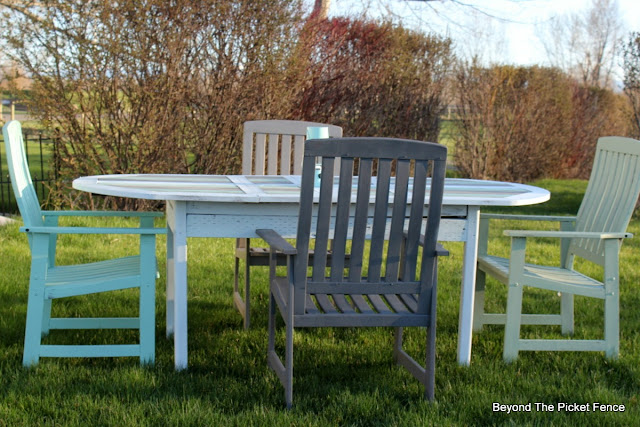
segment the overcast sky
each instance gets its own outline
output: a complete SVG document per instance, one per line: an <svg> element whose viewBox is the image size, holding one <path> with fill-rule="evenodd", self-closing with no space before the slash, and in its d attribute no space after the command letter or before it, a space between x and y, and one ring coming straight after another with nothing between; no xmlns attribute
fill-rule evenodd
<svg viewBox="0 0 640 427"><path fill-rule="evenodd" d="M463 52L481 53L487 61L527 65L534 64L544 64L547 59L539 39L542 34L541 25L555 15L560 15L588 9L593 0L462 0L458 3L467 3L470 7L445 1L424 3L416 1L392 0L332 0L329 15L333 16L361 12L365 10L374 17L388 16L392 14L404 21L407 26L427 28L444 35L449 35ZM640 0L618 0L618 6L627 31L640 31Z"/></svg>

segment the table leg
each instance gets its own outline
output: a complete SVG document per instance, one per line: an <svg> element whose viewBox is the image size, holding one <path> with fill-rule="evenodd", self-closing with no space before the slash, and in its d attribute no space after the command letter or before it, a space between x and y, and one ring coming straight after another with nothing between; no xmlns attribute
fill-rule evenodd
<svg viewBox="0 0 640 427"><path fill-rule="evenodd" d="M478 240L480 209L476 206L469 206L467 218L467 234L464 248L463 271L462 276L461 297L459 319L458 342L458 361L459 365L470 365L472 339L473 317L475 291L476 269L478 250Z"/></svg>
<svg viewBox="0 0 640 427"><path fill-rule="evenodd" d="M167 201L167 223L168 227L167 250L167 336L173 334L174 342L174 361L176 370L186 369L188 365L187 336L187 263L186 202L176 201Z"/></svg>

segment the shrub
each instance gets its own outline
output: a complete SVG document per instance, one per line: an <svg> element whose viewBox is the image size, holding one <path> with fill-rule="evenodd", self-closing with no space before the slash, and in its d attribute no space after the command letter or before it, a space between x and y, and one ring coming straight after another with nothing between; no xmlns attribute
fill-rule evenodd
<svg viewBox="0 0 640 427"><path fill-rule="evenodd" d="M458 68L455 81L459 118L455 157L457 166L464 177L525 182L543 177L566 178L588 178L597 138L608 134L626 135L629 131L625 100L608 90L584 87L558 69L539 67L496 66L489 68L480 67L475 64L466 64Z"/></svg>
<svg viewBox="0 0 640 427"><path fill-rule="evenodd" d="M299 110L293 112L297 118L324 121L342 126L347 134L353 136L379 136L400 137L436 141L438 136L440 116L444 108L442 96L451 58L450 41L436 36L425 35L385 22L381 23L353 18L335 18L330 20L314 22L307 26L301 39L308 79L299 96Z"/></svg>

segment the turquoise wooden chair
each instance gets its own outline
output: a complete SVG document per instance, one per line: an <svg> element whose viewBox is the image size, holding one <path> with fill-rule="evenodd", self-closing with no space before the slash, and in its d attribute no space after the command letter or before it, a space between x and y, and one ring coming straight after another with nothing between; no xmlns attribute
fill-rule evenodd
<svg viewBox="0 0 640 427"><path fill-rule="evenodd" d="M287 406L292 405L294 327L394 327L396 331L393 352L395 359L425 386L425 397L432 401L434 394L437 273L437 257L448 254L437 242L441 213L447 150L444 146L427 142L382 138L337 138L306 141L301 182L301 198L295 248L274 230L256 230L257 234L270 245L270 294L268 362L284 386ZM425 368L406 353L402 345L403 327L427 327ZM286 343L284 364L275 351L275 333L276 309L280 312L286 326ZM287 257L287 276L276 276L276 250ZM314 191L315 161L318 156L323 160L320 187ZM340 163L339 183L335 193L333 172ZM315 254L312 261L308 255L310 244L315 239ZM333 251L330 265L326 254L331 240ZM426 191L427 175L431 175L430 190ZM314 204L314 192L319 194L319 202ZM372 179L376 180L376 190L371 190ZM351 192L357 178L356 195ZM370 243L368 254L365 248L367 239ZM390 177L395 168L395 183ZM413 181L408 179L413 171Z"/></svg>
<svg viewBox="0 0 640 427"><path fill-rule="evenodd" d="M243 150L242 175L300 175L302 167L303 147L308 127L328 127L329 137L342 137L342 128L338 126L313 122L289 120L259 120L245 122L243 126ZM268 266L268 248L250 246L250 239L236 239L235 258L234 289L234 303L243 318L245 330L250 327L250 266ZM239 279L240 261L244 262L244 299L240 288ZM279 261L282 266L286 263L286 258L281 256Z"/></svg>
<svg viewBox="0 0 640 427"><path fill-rule="evenodd" d="M618 137L604 137L599 139L589 184L576 217L559 217L500 215L482 214L480 223L479 250L474 315L474 330L480 330L484 324L506 324L503 357L506 362L516 359L519 351L543 350L550 351L603 351L608 358L616 358L619 352L619 252L623 239L631 236L626 230L640 193L640 141ZM574 294L604 300L604 338L599 340L555 339L520 339L521 324L540 325L561 325L562 334L572 334L574 329ZM511 238L511 253L509 259L487 255L487 244L490 219L552 220L560 222L560 231L507 230L503 233ZM523 287L539 288L561 293L560 314L522 314ZM558 238L561 245L559 266L542 266L525 263L526 238ZM486 273L508 286L508 293L506 314L484 314L484 294ZM574 257L581 257L604 268L603 280L584 275L574 269Z"/></svg>
<svg viewBox="0 0 640 427"><path fill-rule="evenodd" d="M139 357L142 364L153 364L155 356L155 282L156 276L155 235L165 233L167 229L153 228L153 220L161 213L123 212L41 211L30 175L24 149L21 126L18 121L9 121L3 128L9 170L14 193L25 225L20 230L27 233L31 252L31 264L23 360L23 365L30 366L38 363L40 357L108 357L131 356ZM57 238L58 234L140 234L140 255L86 264L58 266L55 262ZM127 318L51 318L51 300L62 298L119 290L129 288L140 288L139 316ZM127 345L58 345L42 344L42 337L54 329L139 329L139 343ZM135 216L140 218L140 228L114 228L68 227L58 226L58 219L62 216L103 216L112 217Z"/></svg>

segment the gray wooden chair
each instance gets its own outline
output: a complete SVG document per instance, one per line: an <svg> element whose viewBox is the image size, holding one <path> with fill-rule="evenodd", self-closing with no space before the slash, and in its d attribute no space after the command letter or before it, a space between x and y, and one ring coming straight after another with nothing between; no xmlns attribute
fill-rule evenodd
<svg viewBox="0 0 640 427"><path fill-rule="evenodd" d="M342 127L314 122L286 120L261 120L244 122L243 137L243 152L242 175L300 175L302 167L303 147L308 127L327 127L329 131L329 137L342 137ZM250 247L250 239L237 239L235 253L234 290L234 303L243 318L245 330L250 327L250 266L268 266L268 249L263 247ZM239 277L240 261L244 261L244 300L240 290ZM280 264L286 263L286 257L279 257Z"/></svg>
<svg viewBox="0 0 640 427"><path fill-rule="evenodd" d="M308 140L305 147L296 247L291 245L273 230L257 230L257 234L270 244L270 296L268 362L284 386L287 406L291 407L293 378L293 332L295 327L370 327L391 326L396 328L394 358L425 386L425 396L431 400L434 396L437 256L448 253L436 243L440 221L447 150L445 146L424 142L384 138L338 138L326 140ZM402 350L402 327L417 326L428 328L426 343L426 369ZM286 323L286 347L284 365L275 350L276 307ZM318 204L314 200L314 168L316 156L322 157L322 172ZM287 277L276 276L276 250L287 256ZM337 191L334 192L333 172L338 157L341 169ZM330 239L333 239L333 258L329 267L326 254ZM315 239L315 256L311 262L308 256L311 240ZM426 190L426 182L430 182L430 192ZM348 268L344 261L350 255ZM370 240L370 245L366 251L366 240ZM395 178L390 177L395 168Z"/></svg>
<svg viewBox="0 0 640 427"><path fill-rule="evenodd" d="M480 330L484 324L506 324L503 356L506 362L516 359L519 351L539 350L558 351L604 351L608 358L618 357L619 349L619 251L623 239L631 236L626 230L640 192L640 141L618 137L605 137L599 139L593 167L587 189L576 217L561 217L498 215L485 214L481 215L478 265L474 313L474 330ZM541 325L561 325L562 334L572 334L574 329L574 295L604 299L604 336L602 340L546 339L520 339L520 328L522 324ZM552 220L560 222L560 231L523 231L508 230L503 233L511 238L511 254L509 259L487 255L487 244L490 219ZM522 314L523 287L539 288L561 293L560 314L547 315L537 314ZM561 245L559 267L533 265L525 262L526 238L559 238ZM506 314L494 314L484 313L484 296L486 273L508 286L508 294ZM574 260L576 256L601 266L604 272L602 281L585 275L574 269Z"/></svg>

